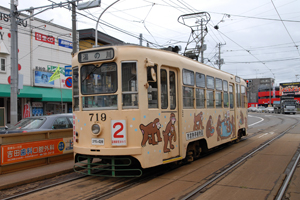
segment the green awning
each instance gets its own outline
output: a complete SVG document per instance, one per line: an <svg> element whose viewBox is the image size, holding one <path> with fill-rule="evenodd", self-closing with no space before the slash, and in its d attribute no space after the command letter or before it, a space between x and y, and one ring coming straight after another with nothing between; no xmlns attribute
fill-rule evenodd
<svg viewBox="0 0 300 200"><path fill-rule="evenodd" d="M49 88L35 87L27 86L23 86L23 89L20 90L20 94L17 96L20 98L35 98L36 101L42 101L59 102L63 101L64 102L72 102L72 90L70 89ZM11 90L10 85L4 84L0 84L0 97L10 97L10 94Z"/></svg>

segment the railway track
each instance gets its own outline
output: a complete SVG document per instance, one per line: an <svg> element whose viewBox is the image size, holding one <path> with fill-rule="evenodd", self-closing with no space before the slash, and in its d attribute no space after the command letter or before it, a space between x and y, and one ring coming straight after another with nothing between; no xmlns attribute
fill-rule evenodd
<svg viewBox="0 0 300 200"><path fill-rule="evenodd" d="M295 119L297 123L295 123L287 129L271 139L270 139L266 141L258 147L254 149L246 154L245 154L236 160L230 163L217 171L213 176L208 176L211 178L205 182L205 183L198 187L194 190L181 198L180 199L184 200L193 199L210 188L226 175L228 173L234 170L241 164L251 157L259 151L260 151L270 144L276 140L280 138L288 132L296 127L300 122L298 119ZM297 158L292 161L293 166L292 168L279 191L278 195L276 196L276 200L281 200L285 192L289 182L299 161L300 157L300 150L298 150L296 154L297 154ZM262 130L258 133L252 134L252 135L244 139L250 138L262 133L264 131ZM285 118L279 118L281 119L281 123L282 125L285 120ZM271 126L266 129L277 127L278 125L279 124L272 126Z"/></svg>

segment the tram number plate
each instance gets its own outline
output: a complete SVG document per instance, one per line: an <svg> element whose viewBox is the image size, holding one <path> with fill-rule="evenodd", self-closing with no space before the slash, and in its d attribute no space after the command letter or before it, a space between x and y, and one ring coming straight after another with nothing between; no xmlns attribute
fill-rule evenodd
<svg viewBox="0 0 300 200"><path fill-rule="evenodd" d="M93 138L92 141L92 145L104 145L104 139L102 138L97 139L99 138Z"/></svg>

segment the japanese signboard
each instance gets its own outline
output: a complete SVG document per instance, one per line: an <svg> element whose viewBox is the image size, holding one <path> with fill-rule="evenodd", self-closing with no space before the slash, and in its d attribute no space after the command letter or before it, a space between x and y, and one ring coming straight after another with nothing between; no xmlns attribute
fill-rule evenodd
<svg viewBox="0 0 300 200"><path fill-rule="evenodd" d="M279 92L280 92L280 96L286 96L284 95L291 96L300 95L300 82L292 82L288 83L280 83Z"/></svg>
<svg viewBox="0 0 300 200"><path fill-rule="evenodd" d="M40 141L32 142L22 143L7 145L2 145L1 148L1 165L9 164L19 162L48 157L62 154L67 153L72 153L73 149L73 143L72 138L59 138L61 139L56 139Z"/></svg>
<svg viewBox="0 0 300 200"><path fill-rule="evenodd" d="M51 36L49 36L36 32L35 33L35 40L48 43L51 44L55 44L55 38Z"/></svg>
<svg viewBox="0 0 300 200"><path fill-rule="evenodd" d="M58 45L64 47L68 48L73 49L73 47L72 42L65 40L61 39L58 39Z"/></svg>

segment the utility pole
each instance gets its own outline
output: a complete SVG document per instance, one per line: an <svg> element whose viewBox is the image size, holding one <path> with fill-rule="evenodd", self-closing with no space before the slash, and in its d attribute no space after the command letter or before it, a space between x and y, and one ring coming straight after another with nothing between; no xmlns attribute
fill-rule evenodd
<svg viewBox="0 0 300 200"><path fill-rule="evenodd" d="M10 105L10 123L11 125L15 125L17 123L18 119L18 106L17 102L18 88L18 36L18 32L17 15L18 15L17 11L18 1L12 0L11 1L11 6L10 15L11 27L10 32L11 30L11 84Z"/></svg>
<svg viewBox="0 0 300 200"><path fill-rule="evenodd" d="M143 36L141 32L139 36L140 46L142 46Z"/></svg>
<svg viewBox="0 0 300 200"><path fill-rule="evenodd" d="M73 1L72 4L72 38L73 42L72 40L73 47L72 56L74 56L74 55L77 51L77 34L76 29L77 31L76 26L76 8L75 1Z"/></svg>
<svg viewBox="0 0 300 200"><path fill-rule="evenodd" d="M224 44L219 43L218 46L218 51L219 49L218 56L218 60L216 60L215 64L218 64L219 68L220 71L221 69L221 65L224 64L224 59L221 58L221 45L226 45Z"/></svg>

